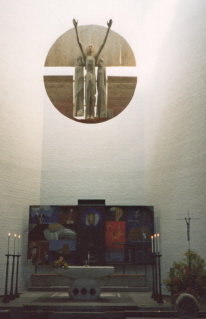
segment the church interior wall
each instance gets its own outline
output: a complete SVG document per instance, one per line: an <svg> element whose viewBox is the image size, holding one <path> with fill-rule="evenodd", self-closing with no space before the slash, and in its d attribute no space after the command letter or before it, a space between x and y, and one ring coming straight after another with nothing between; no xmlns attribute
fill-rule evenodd
<svg viewBox="0 0 206 319"><path fill-rule="evenodd" d="M27 264L26 255L29 205L76 205L79 199L105 199L107 205L153 205L155 213L155 232L161 233L161 243L163 279L174 260L179 260L188 248L185 219L189 210L191 219L191 248L199 253L206 259L204 246L205 222L205 97L205 81L206 75L205 60L206 42L205 38L206 24L205 20L206 4L204 0L132 0L119 2L115 0L106 1L98 6L97 1L28 1L22 0L18 3L12 0L1 2L0 6L4 14L1 20L1 39L2 43L1 64L1 150L0 154L2 199L0 215L1 221L0 243L5 243L8 231L22 236L20 280L20 289L27 287L33 268ZM126 39L134 52L137 66L128 71L128 76L136 74L138 81L133 98L125 110L115 118L99 124L82 124L69 119L56 110L46 94L43 81L45 59L51 46L60 35L73 27L72 21L75 17L80 25L92 24L106 26L106 22L113 18L112 29ZM5 269L5 259L1 258L0 262L1 274ZM2 258L6 252L5 245L0 245ZM121 68L107 72L122 72Z"/></svg>

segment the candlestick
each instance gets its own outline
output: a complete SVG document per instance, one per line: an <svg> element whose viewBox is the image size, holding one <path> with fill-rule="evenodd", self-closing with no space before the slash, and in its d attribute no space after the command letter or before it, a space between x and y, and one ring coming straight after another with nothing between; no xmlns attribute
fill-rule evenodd
<svg viewBox="0 0 206 319"><path fill-rule="evenodd" d="M159 237L160 235L158 232L157 237L157 252L160 252Z"/></svg>
<svg viewBox="0 0 206 319"><path fill-rule="evenodd" d="M156 234L154 234L154 252L157 252L157 247Z"/></svg>
<svg viewBox="0 0 206 319"><path fill-rule="evenodd" d="M121 65L121 61L122 63L121 58L121 43L120 46L120 67Z"/></svg>
<svg viewBox="0 0 206 319"><path fill-rule="evenodd" d="M162 295L161 286L162 286L161 281L161 270L160 261L160 257L163 255L158 254L157 259L158 257L158 271L159 279L158 277L159 287L159 292L158 294L157 303L164 303Z"/></svg>
<svg viewBox="0 0 206 319"><path fill-rule="evenodd" d="M19 259L20 255L18 253L17 257L17 261L16 276L16 284L14 296L15 298L19 298L20 296L18 292L18 279L19 265ZM18 238L20 237L19 235Z"/></svg>
<svg viewBox="0 0 206 319"><path fill-rule="evenodd" d="M15 254L15 250L16 238L16 236L18 235L14 234L14 256Z"/></svg>
<svg viewBox="0 0 206 319"><path fill-rule="evenodd" d="M4 295L2 301L3 303L7 303L9 302L9 298L7 290L8 286L8 279L9 263L9 259L10 255L9 254L5 255L7 256L7 260L6 271L6 277L5 286L5 290Z"/></svg>
<svg viewBox="0 0 206 319"><path fill-rule="evenodd" d="M21 236L19 234L18 239L18 247L17 252L18 250L18 256L20 253L20 240Z"/></svg>
<svg viewBox="0 0 206 319"><path fill-rule="evenodd" d="M8 256L9 254L9 250L10 242L10 238L11 234L9 232L8 234Z"/></svg>
<svg viewBox="0 0 206 319"><path fill-rule="evenodd" d="M151 240L152 248L152 254L154 252L153 241L153 236L151 236Z"/></svg>
<svg viewBox="0 0 206 319"><path fill-rule="evenodd" d="M12 268L11 281L10 294L9 298L10 300L14 300L15 298L14 294L13 293L13 289L14 275L15 261L15 254L13 254L12 257L13 257Z"/></svg>

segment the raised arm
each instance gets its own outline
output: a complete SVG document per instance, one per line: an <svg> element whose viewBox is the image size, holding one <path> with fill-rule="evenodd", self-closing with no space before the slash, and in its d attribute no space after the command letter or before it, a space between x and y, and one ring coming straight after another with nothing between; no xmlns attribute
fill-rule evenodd
<svg viewBox="0 0 206 319"><path fill-rule="evenodd" d="M97 63L98 58L105 45L105 43L106 43L109 32L112 25L112 21L113 22L110 18L109 22L107 22L108 27L104 40L97 53L95 56L95 62Z"/></svg>
<svg viewBox="0 0 206 319"><path fill-rule="evenodd" d="M75 28L76 34L77 42L80 48L84 61L85 63L86 61L86 56L83 50L81 42L80 43L77 29L78 21L77 22L74 18L73 20L73 24Z"/></svg>

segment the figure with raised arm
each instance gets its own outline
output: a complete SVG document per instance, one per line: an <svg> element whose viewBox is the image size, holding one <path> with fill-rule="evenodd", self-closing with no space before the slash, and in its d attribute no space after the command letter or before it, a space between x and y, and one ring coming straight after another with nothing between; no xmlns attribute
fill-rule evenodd
<svg viewBox="0 0 206 319"><path fill-rule="evenodd" d="M75 67L75 101L74 116L79 117L83 117L84 115L84 85L83 66L83 61L82 56L79 56L77 59L77 64Z"/></svg>
<svg viewBox="0 0 206 319"><path fill-rule="evenodd" d="M74 19L73 18L73 23L75 28L77 40L77 42L81 51L85 65L86 70L85 83L85 91L86 113L86 119L90 119L94 118L94 108L96 100L96 84L95 67L97 64L98 58L105 45L108 35L110 29L112 24L112 20L109 20L109 22L107 22L108 28L103 42L95 55L94 52L93 45L89 45L87 49L87 54L84 53L82 45L79 39L77 28L78 22Z"/></svg>
<svg viewBox="0 0 206 319"><path fill-rule="evenodd" d="M97 82L97 89L98 93L97 100L97 117L100 118L106 118L107 116L107 107L106 88L106 69L104 66L104 61L101 57L98 62Z"/></svg>

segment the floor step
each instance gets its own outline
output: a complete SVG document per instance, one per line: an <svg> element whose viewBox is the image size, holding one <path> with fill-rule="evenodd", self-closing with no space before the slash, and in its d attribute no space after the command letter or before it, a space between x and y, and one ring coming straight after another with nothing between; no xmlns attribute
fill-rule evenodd
<svg viewBox="0 0 206 319"><path fill-rule="evenodd" d="M134 287L116 286L101 286L101 291L104 292L147 292L149 291L149 287ZM69 287L61 286L53 286L47 287L43 286L33 287L32 286L28 288L28 291L39 292L49 292L53 291L66 292L68 291Z"/></svg>

